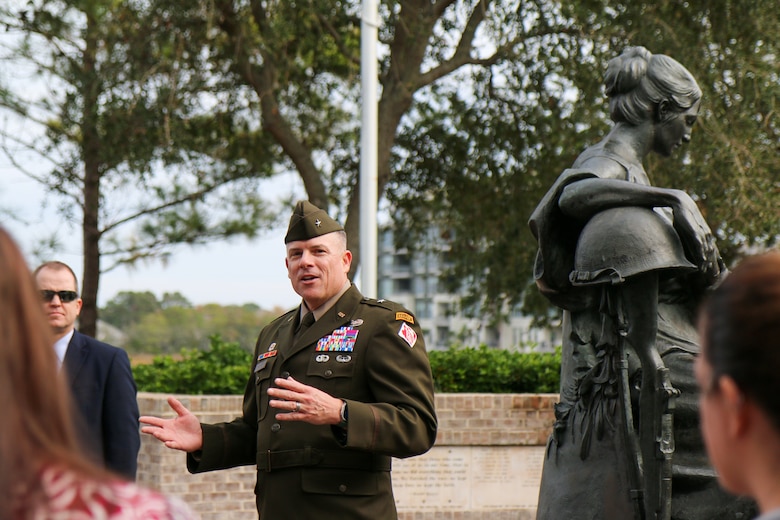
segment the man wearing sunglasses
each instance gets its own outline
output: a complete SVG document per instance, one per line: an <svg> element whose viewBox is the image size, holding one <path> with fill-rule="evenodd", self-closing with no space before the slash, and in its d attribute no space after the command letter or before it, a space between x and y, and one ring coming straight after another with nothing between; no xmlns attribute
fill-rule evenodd
<svg viewBox="0 0 780 520"><path fill-rule="evenodd" d="M136 386L132 374L129 358L124 350L98 341L75 330L75 324L82 306L82 300L78 296L76 275L69 266L61 262L53 261L42 264L33 272L41 294L43 308L55 339L54 347L71 389L75 407L80 413L75 422L86 450L107 468L131 480L135 480L140 439L138 424L139 412L136 397Z"/></svg>

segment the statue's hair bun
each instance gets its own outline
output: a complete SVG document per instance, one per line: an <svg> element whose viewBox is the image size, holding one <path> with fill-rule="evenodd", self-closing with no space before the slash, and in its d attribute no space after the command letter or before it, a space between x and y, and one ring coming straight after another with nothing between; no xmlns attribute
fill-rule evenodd
<svg viewBox="0 0 780 520"><path fill-rule="evenodd" d="M650 61L652 57L652 53L644 47L638 46L626 48L621 55L611 59L608 63L604 81L606 95L610 97L621 95L631 91L636 88L647 74Z"/></svg>

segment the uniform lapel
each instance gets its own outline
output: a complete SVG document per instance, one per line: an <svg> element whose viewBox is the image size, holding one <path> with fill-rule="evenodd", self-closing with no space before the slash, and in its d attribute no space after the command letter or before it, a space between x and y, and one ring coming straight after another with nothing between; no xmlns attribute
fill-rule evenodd
<svg viewBox="0 0 780 520"><path fill-rule="evenodd" d="M281 325L274 339L274 346L278 351L281 359L289 357L292 348L296 326L297 326L300 313L300 307L290 314L289 318ZM270 345L261 345L260 348L265 349L270 348Z"/></svg>
<svg viewBox="0 0 780 520"><path fill-rule="evenodd" d="M63 362L63 364L68 382L71 384L76 381L78 374L86 361L88 352L87 344L83 336L76 330L68 345Z"/></svg>

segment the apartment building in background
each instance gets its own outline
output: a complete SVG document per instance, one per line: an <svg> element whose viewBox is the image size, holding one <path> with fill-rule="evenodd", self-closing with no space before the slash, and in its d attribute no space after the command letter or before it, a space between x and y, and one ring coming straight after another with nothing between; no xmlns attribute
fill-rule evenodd
<svg viewBox="0 0 780 520"><path fill-rule="evenodd" d="M460 294L445 293L439 281L447 266L449 249L436 230L430 230L423 251L413 253L405 249L397 249L394 244L392 229L380 230L378 244L377 285L378 297L398 302L410 309L419 321L429 350L444 350L455 342L464 346L475 347L484 344L491 348L515 350L526 352L551 352L561 344L560 327L547 329L531 328L531 319L516 310L510 311L509 320L493 325L487 317L469 318L460 308Z"/></svg>

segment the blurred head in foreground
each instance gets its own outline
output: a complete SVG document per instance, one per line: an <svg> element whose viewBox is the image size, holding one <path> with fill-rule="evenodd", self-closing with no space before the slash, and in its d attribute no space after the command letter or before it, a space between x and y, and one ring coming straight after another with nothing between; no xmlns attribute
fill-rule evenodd
<svg viewBox="0 0 780 520"><path fill-rule="evenodd" d="M780 250L750 257L743 260L713 293L703 307L699 326L702 350L696 361L696 376L701 389L700 403L701 425L709 454L723 487L735 494L748 495L756 499L762 512L780 508Z"/></svg>

